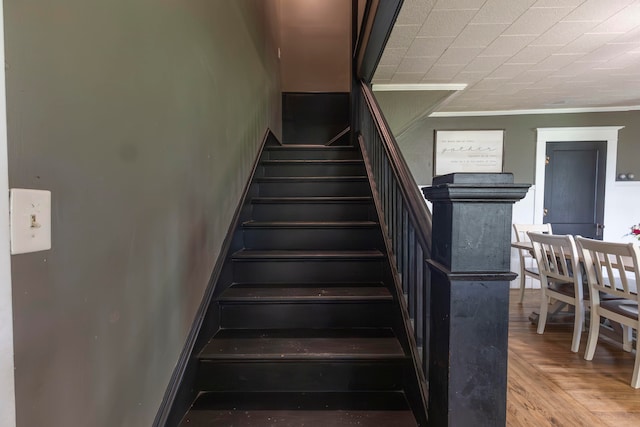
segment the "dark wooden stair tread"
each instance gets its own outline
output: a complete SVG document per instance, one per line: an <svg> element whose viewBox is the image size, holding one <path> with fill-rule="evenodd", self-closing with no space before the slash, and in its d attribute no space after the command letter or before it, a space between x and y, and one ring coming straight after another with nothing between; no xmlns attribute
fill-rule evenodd
<svg viewBox="0 0 640 427"><path fill-rule="evenodd" d="M228 303L235 302L285 302L322 301L352 301L369 300L392 301L392 297L388 289L382 285L374 286L310 286L308 285L295 287L290 285L269 285L247 286L242 285L229 287L220 297L219 301Z"/></svg>
<svg viewBox="0 0 640 427"><path fill-rule="evenodd" d="M293 165L305 165L309 164L330 165L351 165L362 164L365 162L361 159L276 159L272 160L262 160L260 164L270 166Z"/></svg>
<svg viewBox="0 0 640 427"><path fill-rule="evenodd" d="M369 196L319 196L317 197L253 197L251 200L252 203L316 203L320 204L335 203L364 203L362 202L371 203L374 199Z"/></svg>
<svg viewBox="0 0 640 427"><path fill-rule="evenodd" d="M251 220L243 223L243 227L248 228L374 228L379 226L379 223L374 221L257 221Z"/></svg>
<svg viewBox="0 0 640 427"><path fill-rule="evenodd" d="M361 175L347 175L343 176L277 176L259 177L255 178L256 182L262 183L275 182L334 182L357 181L368 181L367 176Z"/></svg>
<svg viewBox="0 0 640 427"><path fill-rule="evenodd" d="M354 426L363 427L412 427L418 425L410 410L398 411L375 410L363 411L329 410L244 410L240 411L223 409L215 410L201 410L188 412L180 427L217 427L221 426L240 427L350 427Z"/></svg>
<svg viewBox="0 0 640 427"><path fill-rule="evenodd" d="M284 259L289 260L296 259L305 260L314 259L318 260L325 259L380 259L384 258L384 254L377 250L342 251L324 250L240 250L233 254L232 258L235 260L250 260L254 259L273 260L280 260Z"/></svg>
<svg viewBox="0 0 640 427"><path fill-rule="evenodd" d="M290 287L294 288L307 286L314 287L355 287L353 288L362 287L376 287L385 286L383 282L359 282L355 281L343 282L336 281L326 282L315 282L306 281L302 282L233 282L230 286L237 287L248 287L252 288L259 287L269 287L273 286L280 287Z"/></svg>
<svg viewBox="0 0 640 427"><path fill-rule="evenodd" d="M417 424L409 408L403 392L320 392L312 393L290 392L208 392L200 395L181 423L181 427L194 426L198 427L207 426L260 427L276 426L295 427L344 427L357 425L363 427L413 427Z"/></svg>
<svg viewBox="0 0 640 427"><path fill-rule="evenodd" d="M241 392L207 392L200 395L192 407L193 410L229 408L231 406L238 410L247 410L252 409L257 410L274 408L283 409L318 410L368 410L381 409L395 411L409 409L403 392L382 392L362 391L360 392L256 392L251 393Z"/></svg>
<svg viewBox="0 0 640 427"><path fill-rule="evenodd" d="M359 360L400 359L406 357L400 344L390 329L353 329L327 329L311 330L307 329L255 330L228 329L219 331L200 353L199 358L210 360L260 360L264 361L311 360Z"/></svg>
<svg viewBox="0 0 640 427"><path fill-rule="evenodd" d="M333 146L329 146L313 144L286 144L288 145L276 146L268 146L264 148L268 151L293 150L301 150L299 149L308 150L321 150L319 151L328 150L337 150L341 151L346 150L346 151L355 150L355 146L351 145Z"/></svg>

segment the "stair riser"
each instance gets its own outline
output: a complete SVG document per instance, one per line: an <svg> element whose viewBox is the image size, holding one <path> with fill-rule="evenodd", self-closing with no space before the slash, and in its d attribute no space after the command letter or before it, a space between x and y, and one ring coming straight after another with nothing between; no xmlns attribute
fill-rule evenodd
<svg viewBox="0 0 640 427"><path fill-rule="evenodd" d="M199 367L199 390L204 391L362 391L392 391L401 389L405 362L400 360L386 363L366 362L254 362L231 362L215 363L208 361L201 361Z"/></svg>
<svg viewBox="0 0 640 427"><path fill-rule="evenodd" d="M234 275L234 281L244 283L256 283L275 282L279 283L322 282L372 282L379 281L382 273L383 263L377 260L362 261L358 260L292 260L282 261L260 260L233 261Z"/></svg>
<svg viewBox="0 0 640 427"><path fill-rule="evenodd" d="M270 177L299 177L322 176L361 176L367 174L363 164L348 164L344 165L336 164L279 164L277 165L262 165L263 176Z"/></svg>
<svg viewBox="0 0 640 427"><path fill-rule="evenodd" d="M352 196L371 196L368 181L358 181L352 182L346 181L344 182L289 182L259 183L259 195L263 197L329 197Z"/></svg>
<svg viewBox="0 0 640 427"><path fill-rule="evenodd" d="M283 203L253 204L253 214L252 218L257 221L360 221L375 220L376 216L374 206L369 203L329 203L325 204L317 203L288 203Z"/></svg>
<svg viewBox="0 0 640 427"><path fill-rule="evenodd" d="M392 306L391 302L330 303L285 303L263 304L241 303L231 304L223 303L220 308L221 318L221 327L227 329L271 329L300 328L388 327L393 326Z"/></svg>
<svg viewBox="0 0 640 427"><path fill-rule="evenodd" d="M273 160L355 160L362 158L357 150L348 150L320 149L316 150L294 149L276 149L274 150L268 150L267 153L266 159Z"/></svg>
<svg viewBox="0 0 640 427"><path fill-rule="evenodd" d="M250 249L279 250L362 250L374 248L382 249L382 240L376 228L360 228L356 229L342 228L291 229L275 228L248 228L243 231L245 248Z"/></svg>

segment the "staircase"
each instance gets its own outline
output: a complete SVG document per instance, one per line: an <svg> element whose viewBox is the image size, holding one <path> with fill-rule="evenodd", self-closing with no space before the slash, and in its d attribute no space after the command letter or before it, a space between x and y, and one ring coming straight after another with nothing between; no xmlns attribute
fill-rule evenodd
<svg viewBox="0 0 640 427"><path fill-rule="evenodd" d="M219 289L213 301L219 314L219 329L197 356L197 398L179 425L186 426L415 426L423 424L423 416L411 410L419 406L415 374L381 229L361 153L354 146L286 145L265 147L249 192L247 220L241 224L241 248L229 258L232 281Z"/></svg>

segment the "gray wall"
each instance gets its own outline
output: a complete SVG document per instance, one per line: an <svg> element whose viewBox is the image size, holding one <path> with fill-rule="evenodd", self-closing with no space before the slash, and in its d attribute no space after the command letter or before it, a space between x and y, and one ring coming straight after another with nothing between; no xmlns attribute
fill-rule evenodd
<svg viewBox="0 0 640 427"><path fill-rule="evenodd" d="M384 91L375 91L374 95L380 107L385 112L385 118L393 134L400 138L403 132L411 128L412 124L419 122L425 118L445 99L451 94L451 91L441 90L396 91L398 90Z"/></svg>
<svg viewBox="0 0 640 427"><path fill-rule="evenodd" d="M636 177L640 177L640 165L637 161L640 156L640 111L599 113L527 115L477 117L436 118L425 118L397 139L402 152L418 184L423 185L431 183L433 167L433 148L434 130L481 129L505 129L504 152L504 171L514 173L515 182L534 183L535 161L536 127L621 126L625 126L619 133L617 172L634 172Z"/></svg>
<svg viewBox="0 0 640 427"><path fill-rule="evenodd" d="M185 341L265 129L270 126L279 133L280 92L275 45L269 42L273 32L266 20L274 3L263 0L200 0L160 2L148 0L5 1L5 14L10 186L52 190L53 203L53 250L12 258L17 412L18 426L150 426Z"/></svg>

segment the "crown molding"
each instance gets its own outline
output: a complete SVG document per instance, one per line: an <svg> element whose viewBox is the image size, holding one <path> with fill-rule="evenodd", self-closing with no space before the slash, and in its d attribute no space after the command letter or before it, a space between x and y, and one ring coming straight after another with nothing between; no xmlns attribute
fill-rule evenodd
<svg viewBox="0 0 640 427"><path fill-rule="evenodd" d="M617 112L633 111L640 110L640 105L635 105L631 106L607 107L562 108L552 109L507 110L484 111L438 112L431 113L428 117L432 118L441 117L461 117L484 116L522 115L557 114L584 113Z"/></svg>
<svg viewBox="0 0 640 427"><path fill-rule="evenodd" d="M375 84L371 87L374 92L391 91L456 91L463 90L469 85L465 84Z"/></svg>

